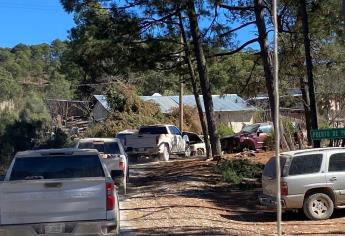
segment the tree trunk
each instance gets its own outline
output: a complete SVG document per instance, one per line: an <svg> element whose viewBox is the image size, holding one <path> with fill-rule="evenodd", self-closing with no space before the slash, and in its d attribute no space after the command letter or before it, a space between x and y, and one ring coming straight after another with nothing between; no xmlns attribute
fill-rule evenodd
<svg viewBox="0 0 345 236"><path fill-rule="evenodd" d="M310 104L308 91L307 86L306 82L305 84L304 76L301 76L300 79L300 85L302 96L304 110L305 116L306 126L307 132L307 136L308 144L309 146L312 142L310 134L311 128L310 109Z"/></svg>
<svg viewBox="0 0 345 236"><path fill-rule="evenodd" d="M202 107L199 96L197 85L196 77L193 66L190 53L190 48L188 44L186 34L184 28L182 18L180 10L178 13L179 17L179 24L182 37L182 41L184 49L185 54L184 58L189 70L190 78L192 85L193 92L195 99L199 117L203 133L205 143L206 151L206 155L207 159L212 157L210 150L210 144L209 139L208 130L205 119L202 109Z"/></svg>
<svg viewBox="0 0 345 236"><path fill-rule="evenodd" d="M264 17L264 1L262 0L254 0L254 7L255 11L256 23L258 30L258 39L260 46L260 48L261 52L260 52L263 63L264 70L265 76L265 81L268 94L269 100L271 119L273 122L275 114L274 109L274 80L272 60L271 56L269 52L269 47L268 42L266 25Z"/></svg>
<svg viewBox="0 0 345 236"><path fill-rule="evenodd" d="M313 66L311 54L310 42L309 33L308 16L306 2L305 0L301 0L299 9L302 19L302 24L304 40L305 56L306 62L306 66L308 82L309 95L310 105L310 116L311 128L314 129L318 129L317 112L316 104L315 91L314 85L313 70ZM314 147L320 147L320 140L314 140Z"/></svg>
<svg viewBox="0 0 345 236"><path fill-rule="evenodd" d="M196 59L200 82L201 88L202 90L204 103L207 122L211 145L212 154L214 158L219 158L221 154L220 142L217 134L217 130L215 122L212 97L208 75L205 56L203 51L202 44L201 36L198 24L198 21L195 10L194 0L189 0L187 3L187 9L190 26L190 30L192 35L195 55Z"/></svg>
<svg viewBox="0 0 345 236"><path fill-rule="evenodd" d="M258 29L258 39L260 46L260 52L263 63L265 78L266 87L268 94L270 108L271 120L274 121L275 115L275 107L274 84L274 75L273 71L274 71L272 60L269 50L268 42L266 25L264 17L264 8L265 10L264 0L254 0L254 8L256 21L256 25ZM281 124L278 124L278 127L275 127L275 130L281 129L280 130L281 143L284 148L290 149L289 148L287 141L284 135L284 130Z"/></svg>

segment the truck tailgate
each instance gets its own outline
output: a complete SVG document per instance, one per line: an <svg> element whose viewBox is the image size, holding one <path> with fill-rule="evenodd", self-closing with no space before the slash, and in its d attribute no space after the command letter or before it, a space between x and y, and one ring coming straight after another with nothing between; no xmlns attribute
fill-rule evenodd
<svg viewBox="0 0 345 236"><path fill-rule="evenodd" d="M134 135L127 137L126 144L127 147L138 148L149 148L156 147L157 145L156 141L157 139L160 135L147 134L137 134L135 135Z"/></svg>
<svg viewBox="0 0 345 236"><path fill-rule="evenodd" d="M105 178L85 178L83 179L66 179L18 181L13 181L5 182L0 185L0 224L4 225L32 223L50 222L69 221L98 220L106 219L106 199Z"/></svg>

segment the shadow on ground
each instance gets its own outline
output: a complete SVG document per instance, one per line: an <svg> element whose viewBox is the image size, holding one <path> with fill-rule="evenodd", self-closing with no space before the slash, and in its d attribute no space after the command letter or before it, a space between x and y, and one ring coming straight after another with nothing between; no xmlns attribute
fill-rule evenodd
<svg viewBox="0 0 345 236"><path fill-rule="evenodd" d="M267 224L271 225L271 231L274 227L276 220L276 215L274 211L267 210L260 205L258 199L258 195L262 190L259 188L243 190L238 187L223 182L220 175L215 172L216 162L211 162L201 161L197 158L185 160L179 158L170 162L163 162L145 163L133 165L131 170L134 175L131 179L131 186L129 194L131 198L143 198L147 199L154 198L161 196L181 196L185 198L193 198L203 199L215 207L205 206L204 209L210 208L224 212L220 218L227 225L233 225L237 222L244 226L249 225L253 226L257 224ZM230 235L251 235L256 233L250 231L250 227L247 228L248 232L237 232L235 228L226 228L189 226L191 227L146 228L135 231L135 235L227 235L232 232ZM303 213L283 213L283 221L287 224L291 223L291 227L301 225L316 228L324 227L324 223L319 221L305 221L307 220ZM153 212L163 211L169 208L181 207L181 205L172 205L166 206L152 207ZM332 218L341 218L345 216L345 210L336 210ZM321 235L345 234L334 229L327 233L317 233ZM149 209L138 207L130 209L142 211ZM300 232L296 235L312 235L315 233L308 233ZM135 194L144 192L151 193L145 196ZM191 205L186 205L182 207L191 208L196 207ZM294 235L292 231L289 235Z"/></svg>

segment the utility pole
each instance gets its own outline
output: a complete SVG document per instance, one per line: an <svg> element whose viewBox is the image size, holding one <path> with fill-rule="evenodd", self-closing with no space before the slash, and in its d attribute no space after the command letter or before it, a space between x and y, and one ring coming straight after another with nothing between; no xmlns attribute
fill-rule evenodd
<svg viewBox="0 0 345 236"><path fill-rule="evenodd" d="M179 119L180 117L179 123L179 127L181 132L183 132L183 122L184 114L183 103L184 105L183 98L184 82L181 77L180 83L180 87L179 100L179 110L180 114Z"/></svg>
<svg viewBox="0 0 345 236"><path fill-rule="evenodd" d="M282 229L281 225L282 217L281 191L281 185L280 180L281 182L280 155L280 121L279 90L278 69L279 71L278 58L278 38L277 7L277 0L273 0L272 9L273 14L274 32L274 39L273 37L274 45L274 96L275 100L274 105L275 107L274 122L276 130L275 131L275 146L276 168L276 191L277 213L277 235L280 236L282 235Z"/></svg>

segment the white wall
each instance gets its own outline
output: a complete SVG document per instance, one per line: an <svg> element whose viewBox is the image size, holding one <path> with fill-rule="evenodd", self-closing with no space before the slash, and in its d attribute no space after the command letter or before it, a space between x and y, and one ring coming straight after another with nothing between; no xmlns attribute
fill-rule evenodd
<svg viewBox="0 0 345 236"><path fill-rule="evenodd" d="M215 112L215 116L217 124L218 123L223 123L232 128L234 132L238 132L242 129L243 123L246 124L252 124L254 120L254 112L252 111L241 111L237 112L226 111L222 112Z"/></svg>

